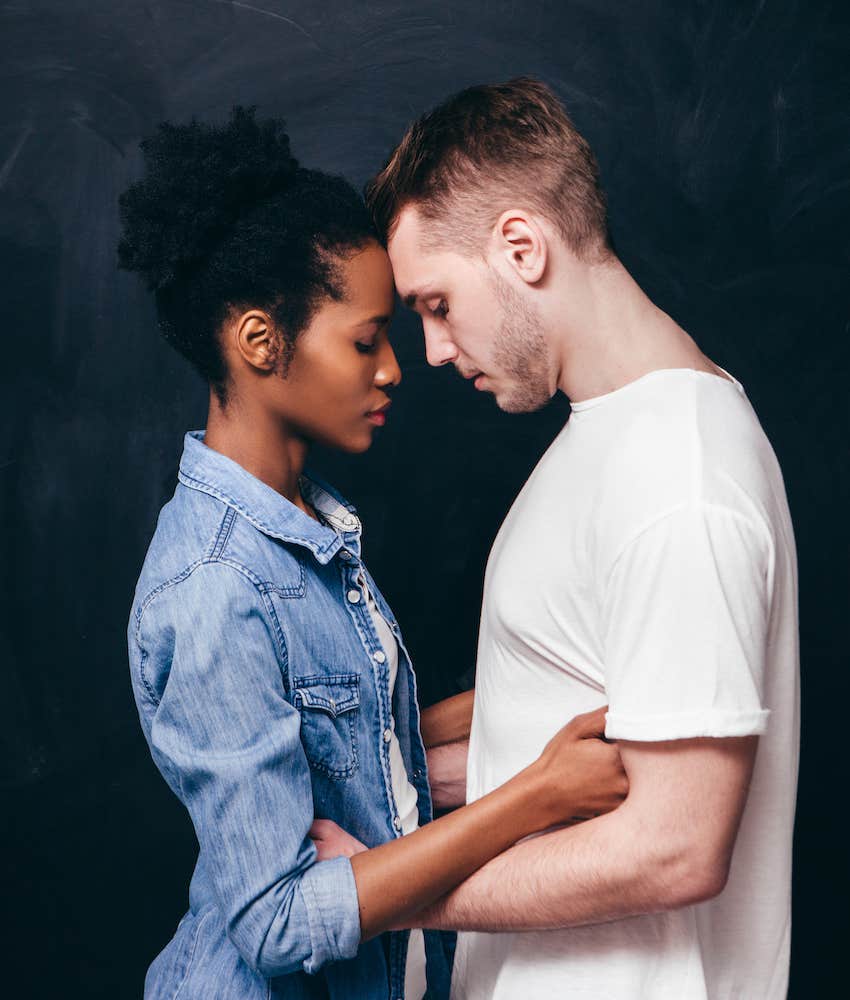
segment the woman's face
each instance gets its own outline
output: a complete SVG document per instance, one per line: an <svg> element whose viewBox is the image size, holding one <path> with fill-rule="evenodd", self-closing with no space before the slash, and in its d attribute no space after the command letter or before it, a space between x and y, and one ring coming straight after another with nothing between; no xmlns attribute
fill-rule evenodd
<svg viewBox="0 0 850 1000"><path fill-rule="evenodd" d="M284 378L275 380L274 405L279 417L298 435L308 441L351 452L363 452L370 446L375 429L386 422L389 403L387 391L401 381L401 373L387 333L394 306L394 288L392 270L386 251L376 243L371 244L341 263L340 272L345 292L342 302L327 300L318 308L309 325L297 338L291 363Z"/></svg>

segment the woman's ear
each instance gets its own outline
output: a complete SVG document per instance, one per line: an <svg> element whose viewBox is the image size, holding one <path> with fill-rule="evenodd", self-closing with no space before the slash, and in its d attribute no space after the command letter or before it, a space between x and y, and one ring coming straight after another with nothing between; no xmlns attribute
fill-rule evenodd
<svg viewBox="0 0 850 1000"><path fill-rule="evenodd" d="M234 346L244 361L251 367L260 371L269 372L274 371L277 361L276 340L270 318L266 313L260 310L251 310L237 316L233 328Z"/></svg>
<svg viewBox="0 0 850 1000"><path fill-rule="evenodd" d="M494 232L497 251L522 280L529 284L537 284L543 277L546 270L548 255L547 238L534 216L526 210L512 209L502 213L496 224Z"/></svg>

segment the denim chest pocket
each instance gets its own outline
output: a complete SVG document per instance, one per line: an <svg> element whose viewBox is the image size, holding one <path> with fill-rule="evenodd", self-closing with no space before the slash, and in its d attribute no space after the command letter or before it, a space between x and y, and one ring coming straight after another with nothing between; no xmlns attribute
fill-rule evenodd
<svg viewBox="0 0 850 1000"><path fill-rule="evenodd" d="M358 768L357 724L360 704L359 674L341 674L293 678L293 700L301 715L301 738L310 766L336 780L343 780L351 776Z"/></svg>

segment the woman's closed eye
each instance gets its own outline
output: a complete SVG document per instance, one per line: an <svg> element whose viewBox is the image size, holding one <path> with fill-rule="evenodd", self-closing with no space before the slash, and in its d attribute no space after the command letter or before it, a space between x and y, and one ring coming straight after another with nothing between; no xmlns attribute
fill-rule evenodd
<svg viewBox="0 0 850 1000"><path fill-rule="evenodd" d="M355 346L358 352L362 354L369 354L374 352L376 348L376 343L373 341L356 341Z"/></svg>

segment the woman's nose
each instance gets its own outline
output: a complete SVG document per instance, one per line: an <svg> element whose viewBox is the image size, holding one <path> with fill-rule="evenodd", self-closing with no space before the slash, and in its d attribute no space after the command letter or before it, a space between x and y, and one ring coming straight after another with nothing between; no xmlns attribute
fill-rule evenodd
<svg viewBox="0 0 850 1000"><path fill-rule="evenodd" d="M381 348L375 378L376 385L380 387L395 386L399 384L402 378L401 370L394 351L389 341L385 341Z"/></svg>

